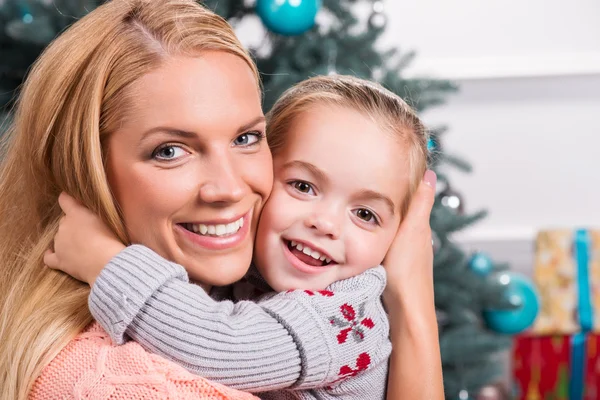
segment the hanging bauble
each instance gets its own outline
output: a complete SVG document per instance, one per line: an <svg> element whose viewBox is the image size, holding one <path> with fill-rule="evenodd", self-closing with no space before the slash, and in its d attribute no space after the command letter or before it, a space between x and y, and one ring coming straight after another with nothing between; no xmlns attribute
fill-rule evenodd
<svg viewBox="0 0 600 400"><path fill-rule="evenodd" d="M448 315L445 311L437 309L435 310L437 322L440 329L447 325L449 323L449 319Z"/></svg>
<svg viewBox="0 0 600 400"><path fill-rule="evenodd" d="M483 277L489 275L489 273L493 271L493 267L494 265L490 257L486 253L478 252L473 255L469 261L469 267L471 271Z"/></svg>
<svg viewBox="0 0 600 400"><path fill-rule="evenodd" d="M449 185L439 194L440 201L442 206L449 210L458 215L462 215L464 212L464 207L462 198L460 194L452 189Z"/></svg>
<svg viewBox="0 0 600 400"><path fill-rule="evenodd" d="M471 400L471 398L468 391L465 389L463 389L459 391L457 398L457 400Z"/></svg>
<svg viewBox="0 0 600 400"><path fill-rule="evenodd" d="M372 13L368 20L368 24L371 29L382 29L386 27L387 21L387 17L384 11L384 5L382 0L374 0L372 8Z"/></svg>
<svg viewBox="0 0 600 400"><path fill-rule="evenodd" d="M509 398L507 391L498 384L494 385L487 385L480 389L477 395L476 400L508 400Z"/></svg>
<svg viewBox="0 0 600 400"><path fill-rule="evenodd" d="M268 29L275 33L286 36L292 36L301 34L312 28L315 23L315 17L321 6L321 0L257 0L256 5L256 11L264 24Z"/></svg>
<svg viewBox="0 0 600 400"><path fill-rule="evenodd" d="M505 334L516 334L525 330L532 324L538 314L540 303L538 295L535 287L531 280L520 274L506 271L498 274L493 279L498 279L501 284L505 286L504 295L507 300L514 308L506 310L492 309L487 309L483 311L483 317L488 328L494 331Z"/></svg>
<svg viewBox="0 0 600 400"><path fill-rule="evenodd" d="M436 232L432 230L431 234L432 238L432 243L434 254L435 254L440 250L441 246L441 241L439 238L439 237Z"/></svg>
<svg viewBox="0 0 600 400"><path fill-rule="evenodd" d="M19 41L29 42L40 45L45 45L53 39L57 33L54 28L48 16L34 17L31 13L26 13L19 19L15 19L7 23L5 27L5 31L8 36Z"/></svg>
<svg viewBox="0 0 600 400"><path fill-rule="evenodd" d="M432 152L436 150L437 145L435 141L431 136L430 138L428 138L427 146L427 150L430 152Z"/></svg>

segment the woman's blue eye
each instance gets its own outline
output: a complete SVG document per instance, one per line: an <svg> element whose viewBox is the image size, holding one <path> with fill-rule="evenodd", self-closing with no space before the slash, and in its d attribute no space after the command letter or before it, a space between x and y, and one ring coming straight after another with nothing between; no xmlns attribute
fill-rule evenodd
<svg viewBox="0 0 600 400"><path fill-rule="evenodd" d="M179 158L185 155L187 152L179 146L171 145L167 145L159 148L153 153L153 158L169 161Z"/></svg>
<svg viewBox="0 0 600 400"><path fill-rule="evenodd" d="M234 144L238 146L250 146L257 143L262 139L263 135L259 133L253 132L248 132L250 133L245 133L241 135L240 135L234 139Z"/></svg>
<svg viewBox="0 0 600 400"><path fill-rule="evenodd" d="M291 183L295 190L305 194L314 194L314 191L312 187L309 183L302 181L293 181Z"/></svg>

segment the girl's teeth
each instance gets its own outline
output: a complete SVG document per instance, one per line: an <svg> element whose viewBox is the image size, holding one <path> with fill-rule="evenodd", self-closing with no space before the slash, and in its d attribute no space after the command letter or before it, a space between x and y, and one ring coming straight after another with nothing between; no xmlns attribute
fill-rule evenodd
<svg viewBox="0 0 600 400"><path fill-rule="evenodd" d="M216 226L212 225L208 226L208 234L211 235L215 235L216 233Z"/></svg>
<svg viewBox="0 0 600 400"><path fill-rule="evenodd" d="M317 260L326 261L326 263L328 263L332 260L323 255L321 255L318 251L310 249L310 248L294 241L290 241L291 245L291 247L295 248L299 251L303 252L304 254L308 255Z"/></svg>

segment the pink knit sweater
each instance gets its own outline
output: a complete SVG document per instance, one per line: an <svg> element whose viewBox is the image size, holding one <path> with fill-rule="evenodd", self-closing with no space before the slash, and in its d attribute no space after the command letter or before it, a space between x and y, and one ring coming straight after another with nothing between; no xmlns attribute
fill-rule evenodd
<svg viewBox="0 0 600 400"><path fill-rule="evenodd" d="M180 367L156 355L148 353L138 343L130 342L121 346L113 346L108 335L98 324L95 323L69 343L45 369L35 383L30 396L30 400L74 399L118 400L125 399L162 399L259 400L253 395L228 388L192 374Z"/></svg>

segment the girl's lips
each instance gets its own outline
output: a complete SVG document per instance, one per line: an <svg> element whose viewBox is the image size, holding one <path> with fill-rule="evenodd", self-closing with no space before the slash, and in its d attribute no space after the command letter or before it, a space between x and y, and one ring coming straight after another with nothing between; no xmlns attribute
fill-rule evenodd
<svg viewBox="0 0 600 400"><path fill-rule="evenodd" d="M210 236L192 232L188 230L179 224L174 225L177 232L187 241L190 242L194 245L202 247L209 250L224 250L236 247L241 243L249 236L252 213L252 209L244 215L243 227L242 225L239 230L233 234L225 236Z"/></svg>
<svg viewBox="0 0 600 400"><path fill-rule="evenodd" d="M291 265L298 270L304 273L309 274L318 274L322 273L327 269L333 265L337 265L335 263L331 263L327 265L321 266L312 266L305 263L295 256L289 249L287 244L288 240L282 240L283 251L286 258Z"/></svg>

